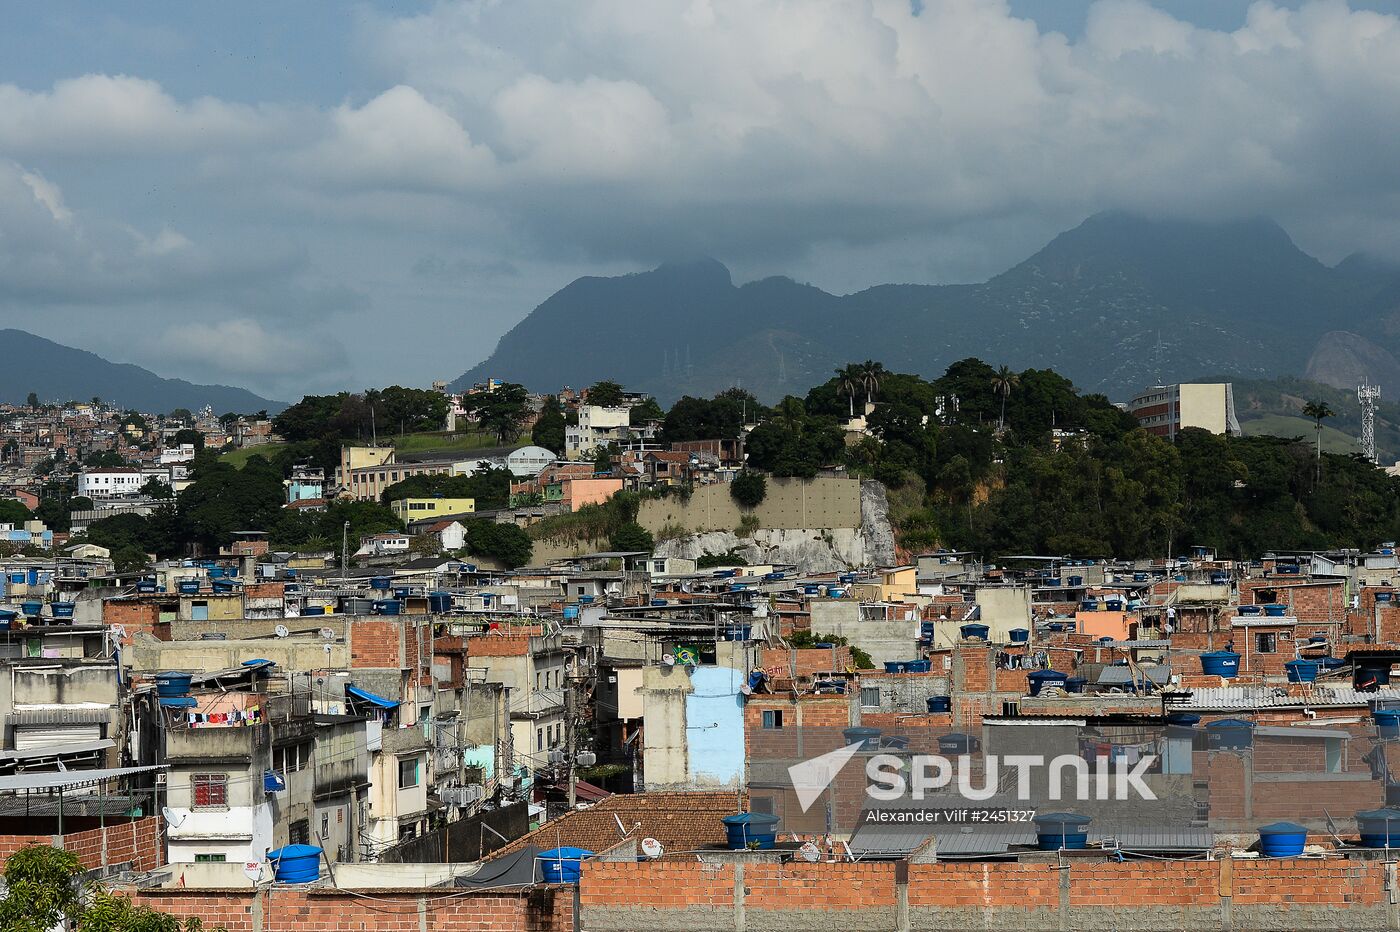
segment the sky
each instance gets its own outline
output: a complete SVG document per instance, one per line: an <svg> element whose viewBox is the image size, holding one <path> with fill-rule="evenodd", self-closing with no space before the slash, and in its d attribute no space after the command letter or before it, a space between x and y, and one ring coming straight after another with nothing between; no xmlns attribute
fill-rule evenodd
<svg viewBox="0 0 1400 932"><path fill-rule="evenodd" d="M172 377L239 385L280 401L315 392L450 380L489 355L499 337L549 295L580 275L621 275L673 259L715 256L742 281L780 273L842 294L882 282L984 281L1100 209L1202 219L1266 214L1282 223L1301 247L1329 263L1359 251L1400 259L1400 0L1247 3L1236 0L630 0L211 4L174 0L112 5L49 0L10 7L0 38L0 322Z"/></svg>

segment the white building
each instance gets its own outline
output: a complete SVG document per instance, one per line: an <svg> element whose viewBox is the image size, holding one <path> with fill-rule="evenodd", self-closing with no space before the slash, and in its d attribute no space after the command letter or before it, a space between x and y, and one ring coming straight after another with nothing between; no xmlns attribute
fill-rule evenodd
<svg viewBox="0 0 1400 932"><path fill-rule="evenodd" d="M85 469L78 476L77 495L93 499L132 496L137 495L145 481L141 469L132 467L110 467L104 468Z"/></svg>
<svg viewBox="0 0 1400 932"><path fill-rule="evenodd" d="M625 444L630 437L630 407L606 407L586 404L579 407L577 425L566 426L565 433L566 457L572 460L582 459L592 456L597 448L615 444Z"/></svg>
<svg viewBox="0 0 1400 932"><path fill-rule="evenodd" d="M360 548L354 556L376 556L407 553L410 546L410 537L405 534L398 534L384 533L370 536L362 539Z"/></svg>

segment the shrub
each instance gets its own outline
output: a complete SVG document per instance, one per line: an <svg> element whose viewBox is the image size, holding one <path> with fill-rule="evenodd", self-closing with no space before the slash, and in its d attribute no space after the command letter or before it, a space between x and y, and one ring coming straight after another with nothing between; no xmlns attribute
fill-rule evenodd
<svg viewBox="0 0 1400 932"><path fill-rule="evenodd" d="M751 509L757 507L766 498L766 480L762 474L742 470L730 484L730 495L742 508Z"/></svg>

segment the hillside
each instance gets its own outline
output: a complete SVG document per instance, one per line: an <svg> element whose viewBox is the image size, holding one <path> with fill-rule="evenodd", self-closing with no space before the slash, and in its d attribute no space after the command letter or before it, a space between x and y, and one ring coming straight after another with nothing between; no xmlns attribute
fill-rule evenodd
<svg viewBox="0 0 1400 932"><path fill-rule="evenodd" d="M1302 407L1310 400L1324 400L1337 414L1324 422L1323 449L1328 452L1360 453L1361 413L1354 389L1345 390L1296 378L1283 378L1275 380L1236 379L1233 383L1237 414L1246 435L1300 436L1311 442L1315 434L1313 422L1302 414ZM1377 409L1376 430L1378 458L1383 465L1400 460L1400 404L1383 399ZM1201 381L1219 380L1224 376L1213 376Z"/></svg>
<svg viewBox="0 0 1400 932"><path fill-rule="evenodd" d="M1400 349L1400 271L1356 258L1331 269L1300 250L1277 224L1262 218L1216 224L1151 220L1115 212L1093 216L1009 270L980 285L880 285L842 297L780 277L735 286L727 269L713 258L615 278L581 278L555 293L503 337L491 357L460 377L457 387L492 376L547 390L611 378L669 401L683 394L708 395L738 382L767 401L804 390L850 360L878 359L894 370L934 376L955 360L973 355L1015 368L1055 368L1082 389L1124 398L1152 381L1189 379L1209 372L1254 379L1303 374L1338 386L1362 376L1400 392L1392 349Z"/></svg>
<svg viewBox="0 0 1400 932"><path fill-rule="evenodd" d="M114 363L92 353L69 347L17 329L0 330L0 346L5 364L0 368L0 402L23 403L32 391L44 402L90 399L95 396L129 409L163 413L180 407L196 411L208 404L217 412L251 413L263 410L274 412L286 407L286 403L265 399L241 388L219 385L199 385L182 380L164 378L132 364Z"/></svg>

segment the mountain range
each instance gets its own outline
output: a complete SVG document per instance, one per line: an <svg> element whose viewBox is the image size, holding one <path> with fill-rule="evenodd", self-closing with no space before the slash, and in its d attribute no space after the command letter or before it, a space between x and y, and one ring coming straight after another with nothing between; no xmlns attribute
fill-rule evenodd
<svg viewBox="0 0 1400 932"><path fill-rule="evenodd" d="M220 385L202 385L176 379L165 379L139 366L112 362L90 352L78 350L20 330L4 329L0 331L0 402L22 404L31 392L44 402L90 399L95 396L128 409L162 414L180 407L196 411L208 404L218 413L251 413L263 410L274 412L286 407L286 403L265 399L245 389Z"/></svg>
<svg viewBox="0 0 1400 932"><path fill-rule="evenodd" d="M581 277L548 298L502 338L492 355L452 384L460 388L493 376L545 391L610 378L667 402L683 394L708 395L739 383L769 402L824 381L846 362L875 358L892 370L936 377L952 362L972 355L1017 369L1050 367L1072 378L1079 388L1123 400L1147 385L1215 374L1256 379L1291 375L1352 390L1361 379L1379 382L1388 394L1400 389L1400 268L1358 255L1330 267L1299 249L1279 224L1266 219L1208 222L1151 219L1117 212L1094 215L1017 265L979 285L888 284L841 296L779 276L736 286L725 266L712 259L663 265L651 271L611 278Z"/></svg>

